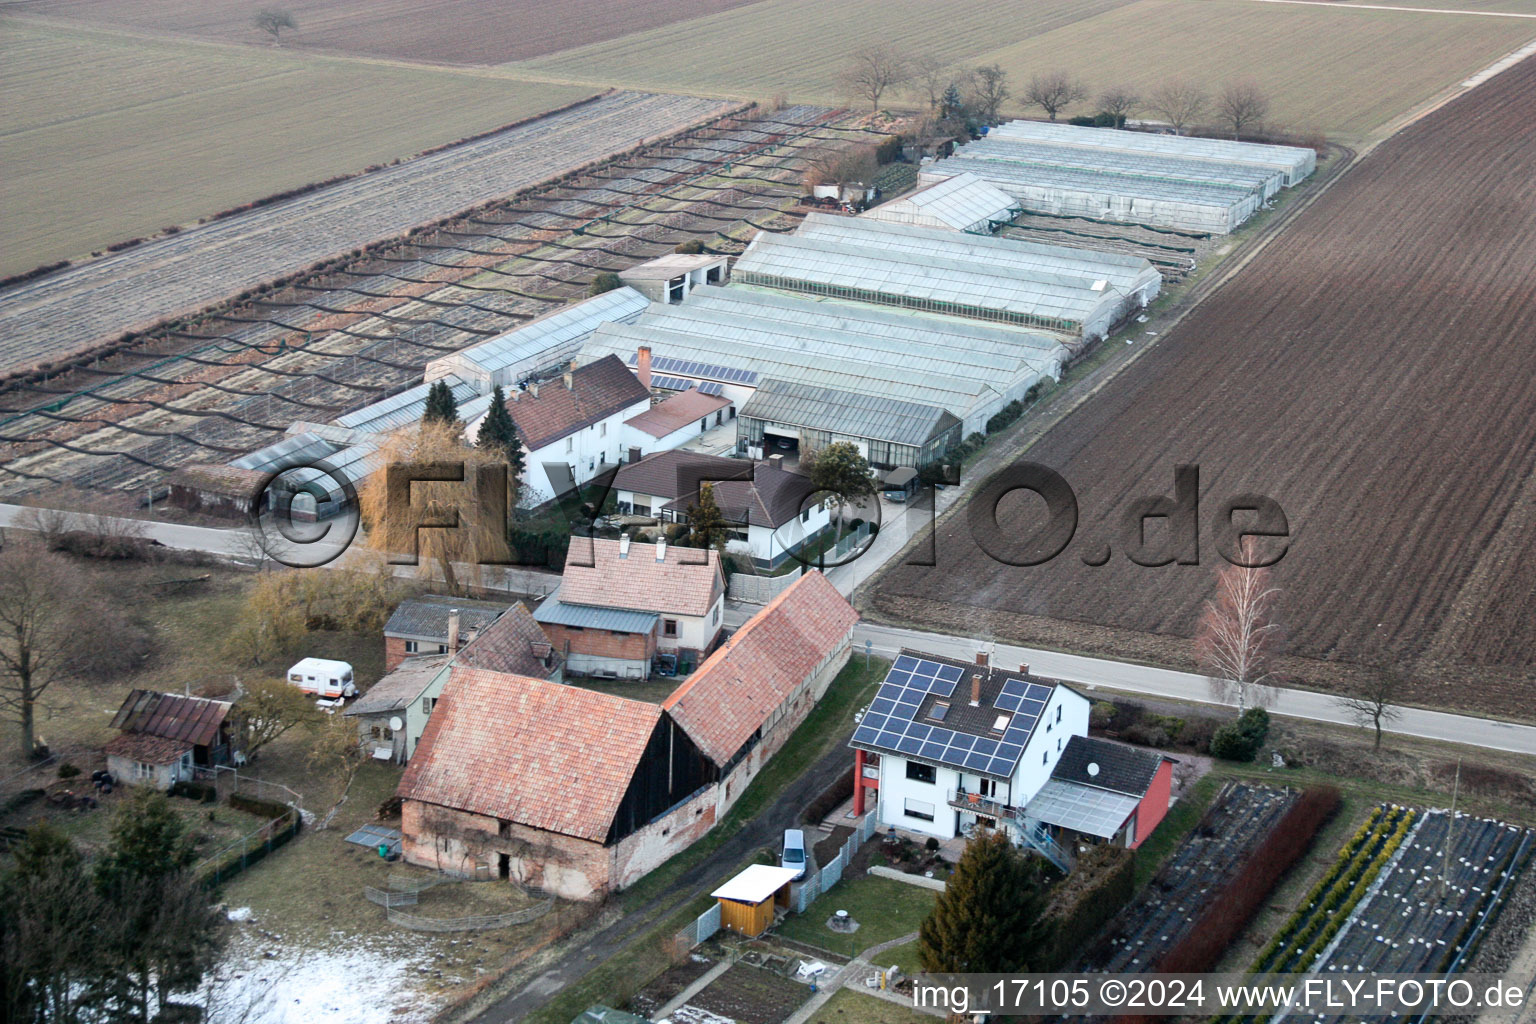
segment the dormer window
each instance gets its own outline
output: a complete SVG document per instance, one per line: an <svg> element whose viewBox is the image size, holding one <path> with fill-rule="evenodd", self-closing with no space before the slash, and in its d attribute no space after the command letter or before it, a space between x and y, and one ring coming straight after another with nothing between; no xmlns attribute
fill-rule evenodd
<svg viewBox="0 0 1536 1024"><path fill-rule="evenodd" d="M992 731L999 733L1005 732L1010 721L1011 716L1005 714L997 716L992 727Z"/></svg>

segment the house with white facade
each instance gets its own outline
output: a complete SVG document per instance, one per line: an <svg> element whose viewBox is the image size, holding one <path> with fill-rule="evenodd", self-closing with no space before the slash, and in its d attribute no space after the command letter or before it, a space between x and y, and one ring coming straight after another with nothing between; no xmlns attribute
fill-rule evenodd
<svg viewBox="0 0 1536 1024"><path fill-rule="evenodd" d="M524 508L544 504L574 487L581 487L622 461L625 450L623 424L651 408L651 393L617 357L610 357L571 369L550 380L528 383L526 390L509 391L505 405L514 422L526 455L519 502ZM484 414L466 424L466 437L475 438Z"/></svg>
<svg viewBox="0 0 1536 1024"><path fill-rule="evenodd" d="M759 569L775 569L830 528L836 503L828 496L818 494L808 478L784 468L781 455L757 461L672 450L633 459L620 468L614 480L618 508L622 513L653 516L665 522L686 522L688 508L696 503L701 482L710 482L724 519L731 525L727 551L750 556Z"/></svg>
<svg viewBox="0 0 1536 1024"><path fill-rule="evenodd" d="M645 454L677 448L734 419L735 409L731 400L720 394L711 394L695 388L690 388L671 395L624 423L625 446Z"/></svg>

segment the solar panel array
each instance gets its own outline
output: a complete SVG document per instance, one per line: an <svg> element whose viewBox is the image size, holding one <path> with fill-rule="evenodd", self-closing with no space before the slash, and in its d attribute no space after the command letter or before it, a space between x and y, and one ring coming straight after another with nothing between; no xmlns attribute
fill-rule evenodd
<svg viewBox="0 0 1536 1024"><path fill-rule="evenodd" d="M651 381L652 386L659 389L679 392L689 390L695 387L695 382L680 377L661 375L653 375Z"/></svg>
<svg viewBox="0 0 1536 1024"><path fill-rule="evenodd" d="M759 376L755 371L729 367L693 360L661 356L655 356L652 361L652 369L656 372L708 378L718 381L737 383L752 386L756 384ZM634 366L639 358L633 353L629 358L629 363Z"/></svg>
<svg viewBox="0 0 1536 1024"><path fill-rule="evenodd" d="M950 698L967 673L965 668L905 654L898 656L854 734L854 742L972 772L1011 778L1029 737L1044 710L1052 688L1022 679L1008 679L993 706L1012 716L1000 738L978 736L916 720L917 711L930 694Z"/></svg>

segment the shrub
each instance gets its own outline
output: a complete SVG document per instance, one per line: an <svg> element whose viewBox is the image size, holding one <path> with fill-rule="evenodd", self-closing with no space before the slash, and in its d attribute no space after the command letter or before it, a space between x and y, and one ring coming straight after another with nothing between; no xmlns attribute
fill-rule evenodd
<svg viewBox="0 0 1536 1024"><path fill-rule="evenodd" d="M57 772L57 777L62 780L74 778L81 774L81 770L76 766L71 763L65 762L60 765Z"/></svg>
<svg viewBox="0 0 1536 1024"><path fill-rule="evenodd" d="M217 803L218 795L216 787L210 784L184 780L173 784L169 791L170 795L194 800L204 803Z"/></svg>
<svg viewBox="0 0 1536 1024"><path fill-rule="evenodd" d="M618 288L622 286L622 282L616 273L605 271L596 275L588 285L586 295L591 296L596 296Z"/></svg>
<svg viewBox="0 0 1536 1024"><path fill-rule="evenodd" d="M252 797L237 792L231 794L228 800L229 805L234 808L269 820L278 818L290 812L288 805L275 801Z"/></svg>
<svg viewBox="0 0 1536 1024"><path fill-rule="evenodd" d="M1134 852L1123 847L1103 845L1095 847L1080 860L1073 874L1057 887L1047 911L1047 919L1053 927L1048 962L1032 965L1035 970L1045 971L1057 969L1076 957L1113 916L1131 899L1135 891Z"/></svg>
<svg viewBox="0 0 1536 1024"><path fill-rule="evenodd" d="M930 837L925 840L924 847L930 854L938 851L940 845L938 839L934 837Z"/></svg>
<svg viewBox="0 0 1536 1024"><path fill-rule="evenodd" d="M1168 745L1170 738L1168 733L1163 726L1151 720L1137 723L1121 731L1121 738L1128 742L1141 745L1155 747L1162 747Z"/></svg>
<svg viewBox="0 0 1536 1024"><path fill-rule="evenodd" d="M900 158L903 139L899 136L888 136L875 149L876 162L880 165L885 165L894 162Z"/></svg>
<svg viewBox="0 0 1536 1024"><path fill-rule="evenodd" d="M1088 127L1093 127L1096 123L1096 118L1085 115L1077 115L1070 118L1068 123L1073 126Z"/></svg>
<svg viewBox="0 0 1536 1024"><path fill-rule="evenodd" d="M1125 124L1126 119L1124 115L1118 115L1105 112L1101 112L1091 119L1092 126L1104 128L1123 128Z"/></svg>
<svg viewBox="0 0 1536 1024"><path fill-rule="evenodd" d="M803 822L814 825L820 822L845 801L852 797L854 792L854 779L851 771L843 771L819 794L806 806L801 816Z"/></svg>
<svg viewBox="0 0 1536 1024"><path fill-rule="evenodd" d="M1244 762L1252 762L1267 739L1269 724L1269 715L1263 708L1254 708L1247 711L1235 722L1221 726L1213 732L1210 742L1210 754L1223 759Z"/></svg>
<svg viewBox="0 0 1536 1024"><path fill-rule="evenodd" d="M697 239L692 239L681 242L674 248L674 252L680 254L700 254L704 252L704 246L702 241Z"/></svg>
<svg viewBox="0 0 1536 1024"><path fill-rule="evenodd" d="M1217 726L1216 720L1203 716L1188 719L1180 736L1180 743L1196 753L1205 754L1210 752L1212 738Z"/></svg>
<svg viewBox="0 0 1536 1024"><path fill-rule="evenodd" d="M1111 701L1093 701L1090 710L1090 728L1105 729L1114 721L1118 709Z"/></svg>

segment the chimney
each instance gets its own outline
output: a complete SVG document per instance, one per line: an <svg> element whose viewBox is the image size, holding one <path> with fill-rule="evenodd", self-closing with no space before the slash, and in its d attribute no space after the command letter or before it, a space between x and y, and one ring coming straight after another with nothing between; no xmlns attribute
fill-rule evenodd
<svg viewBox="0 0 1536 1024"><path fill-rule="evenodd" d="M659 537L655 546L655 558L657 562L664 562L666 557L666 541L665 537Z"/></svg>
<svg viewBox="0 0 1536 1024"><path fill-rule="evenodd" d="M784 456L781 454L774 454L769 456L768 461L770 468L776 470L782 470Z"/></svg>
<svg viewBox="0 0 1536 1024"><path fill-rule="evenodd" d="M528 391L533 399L538 399L539 395L539 382L531 382L528 387Z"/></svg>
<svg viewBox="0 0 1536 1024"><path fill-rule="evenodd" d="M642 450L638 447L630 447L628 461L631 463L639 462L642 457Z"/></svg>
<svg viewBox="0 0 1536 1024"><path fill-rule="evenodd" d="M531 655L547 668L549 667L552 653L552 645L547 642L534 641L530 643Z"/></svg>
<svg viewBox="0 0 1536 1024"><path fill-rule="evenodd" d="M989 667L989 654L985 651L978 651L975 657L975 661L978 666L985 667Z"/></svg>
<svg viewBox="0 0 1536 1024"><path fill-rule="evenodd" d="M1026 663L1020 665L1019 673L1022 675L1027 676L1029 672L1029 665Z"/></svg>
<svg viewBox="0 0 1536 1024"><path fill-rule="evenodd" d="M981 673L974 673L971 678L971 695L969 703L971 707L976 707L980 706L982 677Z"/></svg>
<svg viewBox="0 0 1536 1024"><path fill-rule="evenodd" d="M447 645L450 654L456 654L459 647L460 617L460 611L456 608L449 611L447 632L448 636Z"/></svg>
<svg viewBox="0 0 1536 1024"><path fill-rule="evenodd" d="M564 386L568 390L574 390L574 374L573 370L567 370L563 375Z"/></svg>
<svg viewBox="0 0 1536 1024"><path fill-rule="evenodd" d="M619 539L619 558L626 559L629 553L631 538L628 533L623 533Z"/></svg>
<svg viewBox="0 0 1536 1024"><path fill-rule="evenodd" d="M651 388L651 365L652 351L650 346L639 346L637 353L637 375L640 383L648 392Z"/></svg>

